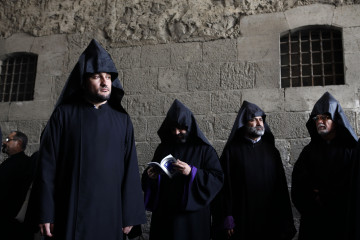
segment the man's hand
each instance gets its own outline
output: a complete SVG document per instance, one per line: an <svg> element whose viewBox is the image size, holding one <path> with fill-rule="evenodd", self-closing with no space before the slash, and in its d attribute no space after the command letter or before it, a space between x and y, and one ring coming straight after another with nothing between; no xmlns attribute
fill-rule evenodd
<svg viewBox="0 0 360 240"><path fill-rule="evenodd" d="M177 160L174 164L173 162L172 165L176 171L180 172L182 174L187 176L189 175L191 171L191 167L186 163L178 159Z"/></svg>
<svg viewBox="0 0 360 240"><path fill-rule="evenodd" d="M45 223L43 224L39 224L40 232L42 236L53 237L54 225L54 224L49 223Z"/></svg>
<svg viewBox="0 0 360 240"><path fill-rule="evenodd" d="M159 174L159 173L156 168L152 167L150 167L147 169L147 173L149 177L149 178L153 179L157 179Z"/></svg>
<svg viewBox="0 0 360 240"><path fill-rule="evenodd" d="M234 235L234 229L228 229L227 232L228 239L229 238Z"/></svg>
<svg viewBox="0 0 360 240"><path fill-rule="evenodd" d="M129 234L129 233L131 230L133 226L128 226L124 228L122 228L122 229L125 234Z"/></svg>

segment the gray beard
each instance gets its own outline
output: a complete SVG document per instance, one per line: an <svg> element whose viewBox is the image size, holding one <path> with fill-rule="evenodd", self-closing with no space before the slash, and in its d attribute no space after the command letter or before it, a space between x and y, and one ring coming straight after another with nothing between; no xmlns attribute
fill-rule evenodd
<svg viewBox="0 0 360 240"><path fill-rule="evenodd" d="M249 137L255 137L255 138L263 136L265 131L264 129L265 128L261 126L251 127L246 126L246 131Z"/></svg>

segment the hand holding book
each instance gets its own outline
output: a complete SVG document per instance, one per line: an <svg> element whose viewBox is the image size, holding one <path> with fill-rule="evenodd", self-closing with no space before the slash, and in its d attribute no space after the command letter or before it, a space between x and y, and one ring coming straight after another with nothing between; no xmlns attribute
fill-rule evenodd
<svg viewBox="0 0 360 240"><path fill-rule="evenodd" d="M147 164L150 166L147 171L148 176L152 179L156 179L157 178L159 174L164 173L168 175L171 179L176 173L179 173L185 175L189 175L191 171L191 167L186 163L178 159L177 160L170 154L163 159L162 159L160 163L156 162L151 162Z"/></svg>

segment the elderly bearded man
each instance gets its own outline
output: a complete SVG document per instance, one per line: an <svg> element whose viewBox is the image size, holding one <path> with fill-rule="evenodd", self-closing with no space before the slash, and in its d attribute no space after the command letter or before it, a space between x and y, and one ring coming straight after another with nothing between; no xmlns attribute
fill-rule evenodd
<svg viewBox="0 0 360 240"><path fill-rule="evenodd" d="M311 140L309 144L305 146L294 166L292 177L292 199L295 206L301 215L299 235L299 240L336 240L345 239L347 227L346 219L348 214L349 204L350 180L351 172L356 144L358 139L339 103L330 93L326 92L316 103L306 124Z"/></svg>

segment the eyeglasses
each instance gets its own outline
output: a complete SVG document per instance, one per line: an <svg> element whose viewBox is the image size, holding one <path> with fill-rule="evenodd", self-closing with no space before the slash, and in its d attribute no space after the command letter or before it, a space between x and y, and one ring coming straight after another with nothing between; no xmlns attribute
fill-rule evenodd
<svg viewBox="0 0 360 240"><path fill-rule="evenodd" d="M316 123L318 120L324 121L328 121L327 120L331 119L331 117L327 115L318 115L312 118Z"/></svg>
<svg viewBox="0 0 360 240"><path fill-rule="evenodd" d="M15 139L13 138L14 139L7 138L4 140L7 142L13 141L17 141L19 139Z"/></svg>

